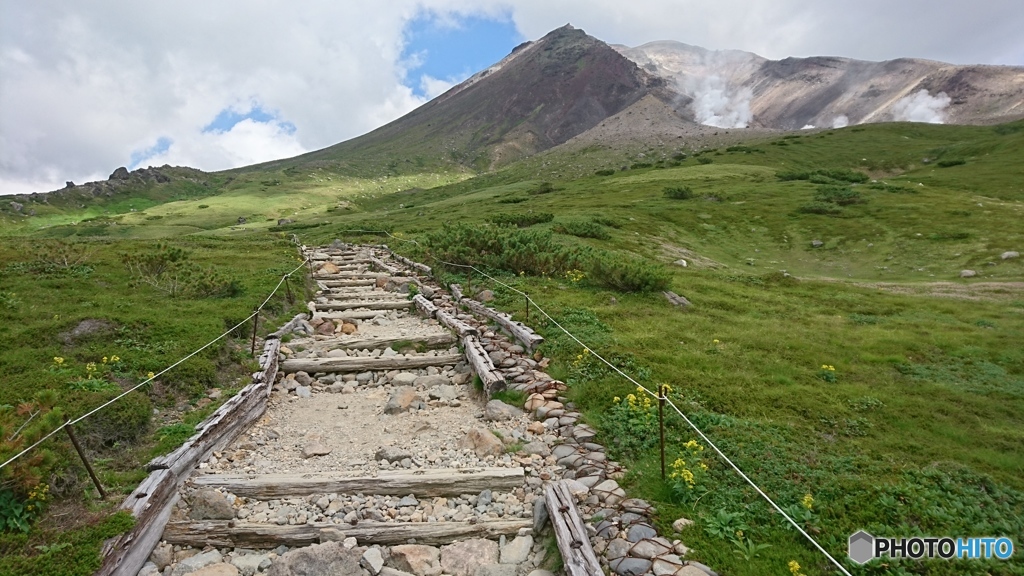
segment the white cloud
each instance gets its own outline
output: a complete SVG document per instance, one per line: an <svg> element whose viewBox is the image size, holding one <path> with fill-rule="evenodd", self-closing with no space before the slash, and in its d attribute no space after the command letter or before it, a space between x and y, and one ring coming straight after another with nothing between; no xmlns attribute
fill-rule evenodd
<svg viewBox="0 0 1024 576"><path fill-rule="evenodd" d="M421 90L428 99L432 99L442 94L462 80L455 81L438 79L424 73L420 78L420 86Z"/></svg>
<svg viewBox="0 0 1024 576"><path fill-rule="evenodd" d="M360 135L407 112L424 101L402 83L414 62L402 62L404 24L426 9L448 19L454 13L510 17L525 37L536 38L568 21L603 40L634 45L658 39L673 39L710 48L739 48L776 58L792 55L840 55L876 59L915 56L965 63L987 63L1024 54L1024 17L1016 0L942 6L923 1L839 0L827 3L804 0L753 1L607 0L393 0L386 6L351 0L311 0L301 6L273 0L201 2L197 0L158 3L105 0L82 2L0 0L0 193L60 188L65 182L102 178L164 137L173 143L160 159L212 169L320 148ZM274 122L241 124L220 136L200 133L223 108L249 109L254 101L296 127L292 134ZM416 78L431 96L457 79ZM972 42L950 42L970 35Z"/></svg>

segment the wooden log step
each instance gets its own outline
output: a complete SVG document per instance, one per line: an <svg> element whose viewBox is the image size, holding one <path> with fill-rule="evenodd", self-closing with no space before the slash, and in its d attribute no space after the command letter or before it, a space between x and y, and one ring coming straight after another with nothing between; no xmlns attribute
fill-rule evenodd
<svg viewBox="0 0 1024 576"><path fill-rule="evenodd" d="M490 394L505 389L507 385L503 375L496 369L487 353L477 338L471 335L465 335L463 339L465 354L474 371L481 380L486 391Z"/></svg>
<svg viewBox="0 0 1024 576"><path fill-rule="evenodd" d="M429 336L419 336L384 338L368 338L340 339L334 344L333 349L353 349L357 350L370 349L382 349L390 347L397 350L400 345L424 346L429 349L434 348L446 347L456 342L455 336L450 333L447 332Z"/></svg>
<svg viewBox="0 0 1024 576"><path fill-rule="evenodd" d="M355 279L353 280L324 280L318 281L318 283L322 282L324 286L330 287L348 287L371 286L376 284L376 279Z"/></svg>
<svg viewBox="0 0 1024 576"><path fill-rule="evenodd" d="M431 366L455 365L464 359L461 354L444 354L433 355L397 356L388 357L324 358L288 359L281 363L281 369L287 372L305 371L309 373L320 372L355 372L425 368Z"/></svg>
<svg viewBox="0 0 1024 576"><path fill-rule="evenodd" d="M392 253L392 257L393 257L400 262L410 267L429 275L431 272L431 268L421 263L416 262L404 257L394 253Z"/></svg>
<svg viewBox="0 0 1024 576"><path fill-rule="evenodd" d="M474 327L456 318L453 314L446 310L438 309L435 313L436 319L443 325L453 330L461 336L474 335L474 336L479 334L478 330Z"/></svg>
<svg viewBox="0 0 1024 576"><path fill-rule="evenodd" d="M510 316L490 308L477 301L467 298L462 298L458 303L464 306L473 313L495 320L500 326L511 334L525 346L529 350L534 350L544 339L523 323L512 320Z"/></svg>
<svg viewBox="0 0 1024 576"><path fill-rule="evenodd" d="M330 301L326 303L316 303L317 311L332 311L362 309L377 310L394 310L411 308L414 303L410 300L394 300L390 301L368 300L358 300L354 301Z"/></svg>
<svg viewBox="0 0 1024 576"><path fill-rule="evenodd" d="M386 311L378 310L371 310L355 311L349 310L351 311L329 312L321 312L317 314L323 318L333 320L360 320L371 319L383 315Z"/></svg>
<svg viewBox="0 0 1024 576"><path fill-rule="evenodd" d="M576 506L575 501L565 481L559 481L546 485L544 492L545 500L559 549L562 555L565 572L570 576L591 576L603 573L599 562L593 549L585 526Z"/></svg>
<svg viewBox="0 0 1024 576"><path fill-rule="evenodd" d="M449 288L452 295L455 301L458 302L464 297L461 286L457 284L450 284Z"/></svg>
<svg viewBox="0 0 1024 576"><path fill-rule="evenodd" d="M318 543L322 540L338 540L354 536L361 545L391 545L404 544L413 538L417 544L442 545L457 540L476 538L498 539L502 535L509 536L517 533L520 529L532 527L532 519L473 522L406 523L361 521L355 525L326 523L310 523L303 525L282 525L249 523L224 520L169 522L162 537L170 544L202 548L208 545L216 547L273 548L280 545L303 546Z"/></svg>
<svg viewBox="0 0 1024 576"><path fill-rule="evenodd" d="M372 279L376 281L376 279L382 277L387 278L388 275L379 273L361 272L342 272L337 274L322 274L318 273L314 274L314 279L321 280L365 280Z"/></svg>
<svg viewBox="0 0 1024 576"><path fill-rule="evenodd" d="M387 264L378 258L374 257L370 257L369 259L373 266L379 270L383 272L387 273L393 276L398 274L400 271L398 268Z"/></svg>
<svg viewBox="0 0 1024 576"><path fill-rule="evenodd" d="M329 288L328 293L324 295L329 298L329 301L341 301L361 299L368 300L380 299L381 300L399 300L404 295L393 292L370 290L345 290L336 292Z"/></svg>
<svg viewBox="0 0 1024 576"><path fill-rule="evenodd" d="M476 494L485 489L508 491L522 486L525 480L525 470L521 468L468 468L464 469L429 469L414 471L382 471L376 476L343 477L336 473L242 475L213 474L193 476L192 481L196 486L222 488L236 495L266 500L331 493L346 494L399 495L413 494L418 497L456 496L462 494Z"/></svg>

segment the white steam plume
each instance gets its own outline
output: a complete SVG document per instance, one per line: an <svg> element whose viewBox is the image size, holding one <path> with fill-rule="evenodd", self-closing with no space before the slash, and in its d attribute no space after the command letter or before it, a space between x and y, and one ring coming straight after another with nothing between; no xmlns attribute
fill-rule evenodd
<svg viewBox="0 0 1024 576"><path fill-rule="evenodd" d="M702 124L722 128L746 128L753 117L750 108L752 93L748 88L731 89L719 76L713 75L702 79L694 91L692 107L696 120Z"/></svg>
<svg viewBox="0 0 1024 576"><path fill-rule="evenodd" d="M843 128L849 125L849 118L845 115L841 114L841 115L835 117L832 122L832 128Z"/></svg>
<svg viewBox="0 0 1024 576"><path fill-rule="evenodd" d="M800 129L803 130L809 130L814 129L817 127L815 125L811 124L806 124Z"/></svg>
<svg viewBox="0 0 1024 576"><path fill-rule="evenodd" d="M927 90L923 89L918 92L900 99L894 104L893 109L894 120L898 121L921 122L937 124L945 123L945 109L949 106L951 99L946 93L942 92L933 97Z"/></svg>

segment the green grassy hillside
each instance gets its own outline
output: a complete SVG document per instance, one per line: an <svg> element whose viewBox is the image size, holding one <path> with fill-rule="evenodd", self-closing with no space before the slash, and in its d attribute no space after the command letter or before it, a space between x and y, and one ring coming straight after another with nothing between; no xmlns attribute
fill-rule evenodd
<svg viewBox="0 0 1024 576"><path fill-rule="evenodd" d="M342 239L381 242L382 236L354 230L388 230L384 242L435 267L444 279L467 279L433 260L438 255L481 266L528 293L558 321L647 385L671 384L674 399L749 475L788 508L836 557L845 557L845 538L861 527L879 535L1005 535L1024 543L1024 354L1024 259L1000 256L1024 248L1024 122L992 127L886 124L776 136L754 135L749 142L713 150L690 149L685 143L558 147L495 172L479 174L439 165L406 172L383 165L358 175L319 165L262 166L209 176L213 193L136 206L53 207L51 213L6 218L0 262L3 363L10 377L0 389L0 405L34 401L34 387L58 390L68 413L88 404L71 393L87 363L116 353L123 365L104 369L107 383L140 376L248 311L294 258L283 238L293 233L306 244ZM735 474L712 456L689 457L684 443L697 438L676 418L669 418L669 456L708 466L697 489L659 477L649 409L628 402L634 386L603 368L533 310L529 320L548 338L543 350L607 445L632 470L627 480L637 494L656 501L665 531L679 515L696 521L682 536L696 558L727 574L787 573L787 562L797 560L807 575L829 573L821 555L781 522ZM153 422L133 442L94 447L106 480L121 491L139 475L137 463L177 442L193 417L181 406L199 403L207 385L230 386L231 366L245 359L238 342L204 359L202 387L152 391L139 401L166 407L177 419ZM237 281L243 292L169 299L150 287L136 287L118 255L154 252L157 238L190 251L196 263ZM903 564L849 569L856 574L1023 574L1018 562ZM6 556L44 560L34 545L60 541L58 525L46 518L29 534L0 541ZM56 469L69 486L62 506L69 506L86 484L66 452L56 446ZM115 326L111 333L67 345L59 337L90 317ZM523 318L522 297L475 275L473 287L495 289L498 305ZM691 308L674 308L656 291L623 292L620 287L663 285L693 302ZM66 249L86 251L88 272L60 264L55 255ZM6 425L16 427L26 418L13 410ZM107 529L98 524L75 534L97 534Z"/></svg>

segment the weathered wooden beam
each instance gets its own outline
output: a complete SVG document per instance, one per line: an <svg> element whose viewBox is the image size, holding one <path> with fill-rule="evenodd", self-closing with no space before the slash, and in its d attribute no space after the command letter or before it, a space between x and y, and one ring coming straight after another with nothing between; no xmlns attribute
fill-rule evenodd
<svg viewBox="0 0 1024 576"><path fill-rule="evenodd" d="M318 281L318 284L322 283L325 287L347 287L368 286L372 286L376 284L376 279L356 279L354 280L324 280Z"/></svg>
<svg viewBox="0 0 1024 576"><path fill-rule="evenodd" d="M332 345L334 349L349 349L360 350L367 349L371 350L391 347L397 350L396 346L402 345L423 346L429 349L449 346L457 341L451 333L445 332L433 335L383 338L339 338Z"/></svg>
<svg viewBox="0 0 1024 576"><path fill-rule="evenodd" d="M348 280L364 280L371 279L375 280L381 277L388 278L386 274L379 273L359 272L343 272L336 274L326 274L314 273L314 279L329 281Z"/></svg>
<svg viewBox="0 0 1024 576"><path fill-rule="evenodd" d="M544 490L545 500L559 549L562 555L564 568L568 576L591 576L603 574L600 564L591 545L586 529L577 509L574 498L563 480L546 485Z"/></svg>
<svg viewBox="0 0 1024 576"><path fill-rule="evenodd" d="M360 320L371 319L385 314L385 311L379 310L366 310L362 311L352 311L330 312L318 312L317 315L323 318L333 320Z"/></svg>
<svg viewBox="0 0 1024 576"><path fill-rule="evenodd" d="M462 298L458 303L474 313L495 320L500 326L511 334L525 346L529 350L534 350L544 339L523 323L512 320L510 316L490 308L477 301L467 298Z"/></svg>
<svg viewBox="0 0 1024 576"><path fill-rule="evenodd" d="M410 267L423 272L429 275L433 271L430 267L424 264L416 262L403 256L396 254L392 252L392 257L406 265Z"/></svg>
<svg viewBox="0 0 1024 576"><path fill-rule="evenodd" d="M486 538L495 539L517 533L520 529L532 527L532 519L502 520L503 521L412 523L359 521L356 525L325 523L310 523L303 525L287 525L263 524L229 521L182 521L168 523L163 535L165 540L173 545L256 548L273 548L280 545L301 546L318 543L323 539L336 540L354 536L360 544L397 545L413 540L418 544L433 545L447 544L455 540L474 538Z"/></svg>
<svg viewBox="0 0 1024 576"><path fill-rule="evenodd" d="M130 511L136 520L132 530L105 542L101 566L95 575L102 576L137 574L158 542L177 497L178 488L197 465L214 451L224 448L265 411L270 389L278 369L279 338L266 340L260 359L262 370L253 375L253 381L220 407L196 428L197 432L175 451L150 463L151 474L135 489L121 505L122 510Z"/></svg>
<svg viewBox="0 0 1024 576"><path fill-rule="evenodd" d="M490 358L476 337L471 335L463 336L463 340L465 355L474 371L483 383L485 389L489 395L505 389L507 385L503 375L494 366Z"/></svg>
<svg viewBox="0 0 1024 576"><path fill-rule="evenodd" d="M429 318L433 318L438 310L438 308L421 294L414 295L413 301L422 314Z"/></svg>
<svg viewBox="0 0 1024 576"><path fill-rule="evenodd" d="M384 262L375 256L371 256L369 260L376 268L391 275L396 275L401 271L396 267L392 266Z"/></svg>
<svg viewBox="0 0 1024 576"><path fill-rule="evenodd" d="M454 365L463 360L462 354L446 354L432 355L400 356L371 358L373 357L340 358L292 359L287 359L281 363L281 369L287 372L305 371L309 373L320 372L355 372L421 368L432 366Z"/></svg>
<svg viewBox="0 0 1024 576"><path fill-rule="evenodd" d="M439 308L434 315L441 324L453 330L461 336L472 335L478 335L479 333L477 329L457 318L452 314L447 311Z"/></svg>
<svg viewBox="0 0 1024 576"><path fill-rule="evenodd" d="M456 302L460 301L464 297L461 286L457 284L451 284L449 287L452 295Z"/></svg>
<svg viewBox="0 0 1024 576"><path fill-rule="evenodd" d="M374 290L367 290L363 289L357 290L347 290L335 292L330 288L328 292L324 295L329 298L328 302L334 301L363 300L395 300L403 295L393 292Z"/></svg>
<svg viewBox="0 0 1024 576"><path fill-rule="evenodd" d="M363 301L352 301L348 302L340 301L329 301L326 303L317 303L316 307L318 311L334 311L360 309L379 310L388 310L407 309L413 306L412 300L395 300L389 301L365 300Z"/></svg>
<svg viewBox="0 0 1024 576"><path fill-rule="evenodd" d="M525 470L521 468L468 468L464 469L429 469L412 472L406 471L382 471L376 476L343 477L335 473L240 475L213 474L193 476L192 481L196 486L221 488L239 496L263 499L287 498L329 493L348 494L413 494L419 498L478 493L485 489L498 490L511 490L522 486L525 480Z"/></svg>

